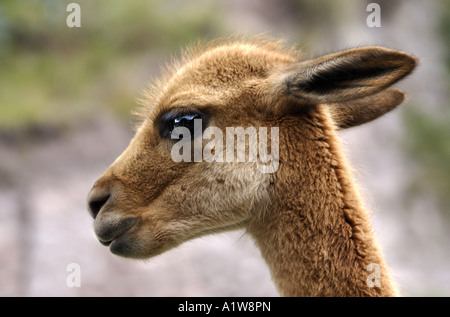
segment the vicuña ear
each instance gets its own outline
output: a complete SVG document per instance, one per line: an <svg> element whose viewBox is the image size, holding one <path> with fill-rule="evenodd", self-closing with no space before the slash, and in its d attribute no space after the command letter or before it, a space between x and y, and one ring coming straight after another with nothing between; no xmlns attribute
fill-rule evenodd
<svg viewBox="0 0 450 317"><path fill-rule="evenodd" d="M380 47L362 47L348 50L297 63L289 68L283 75L283 80L288 93L296 98L315 103L334 103L352 100L371 95L390 86L410 73L415 67L417 63L416 59L406 53Z"/></svg>
<svg viewBox="0 0 450 317"><path fill-rule="evenodd" d="M328 104L334 121L339 129L344 129L360 125L378 118L379 117L392 110L403 102L405 95L402 91L393 88L389 88L377 93L366 97L340 103Z"/></svg>

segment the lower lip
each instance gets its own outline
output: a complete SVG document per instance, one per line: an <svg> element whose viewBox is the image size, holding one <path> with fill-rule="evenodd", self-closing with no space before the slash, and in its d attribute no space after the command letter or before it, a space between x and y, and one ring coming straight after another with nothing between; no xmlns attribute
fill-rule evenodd
<svg viewBox="0 0 450 317"><path fill-rule="evenodd" d="M121 256L126 256L129 252L129 242L126 238L120 237L116 239L109 242L109 248L111 253Z"/></svg>

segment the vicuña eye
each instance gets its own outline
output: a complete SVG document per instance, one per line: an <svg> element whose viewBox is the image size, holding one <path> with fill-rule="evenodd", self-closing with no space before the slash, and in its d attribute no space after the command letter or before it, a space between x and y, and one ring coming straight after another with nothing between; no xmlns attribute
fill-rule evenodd
<svg viewBox="0 0 450 317"><path fill-rule="evenodd" d="M159 123L159 128L160 136L163 138L180 139L184 137L181 129L173 133L175 128L182 127L189 129L191 139L204 129L204 115L198 111L189 110L183 109L176 109L166 113L161 116ZM201 123L196 120L198 119L202 120Z"/></svg>

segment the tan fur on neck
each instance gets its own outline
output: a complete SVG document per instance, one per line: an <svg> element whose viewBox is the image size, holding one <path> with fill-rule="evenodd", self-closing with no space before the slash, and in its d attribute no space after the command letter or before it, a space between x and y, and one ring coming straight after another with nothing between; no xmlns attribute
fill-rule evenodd
<svg viewBox="0 0 450 317"><path fill-rule="evenodd" d="M271 269L276 284L281 293L286 296L395 296L397 292L393 285L371 228L368 214L361 202L345 159L342 154L334 126L325 107L320 106L302 123L295 117L288 124L279 123L284 133L280 138L282 157L290 158L281 164L276 177L273 193L275 197L271 215L262 222L253 223L249 231L254 237ZM369 287L366 280L371 272L367 270L370 263L378 264L381 269L381 287ZM301 147L295 146L295 142L286 139L294 137L301 137L310 141ZM306 161L303 153L313 151L318 154ZM303 129L311 125L314 129Z"/></svg>

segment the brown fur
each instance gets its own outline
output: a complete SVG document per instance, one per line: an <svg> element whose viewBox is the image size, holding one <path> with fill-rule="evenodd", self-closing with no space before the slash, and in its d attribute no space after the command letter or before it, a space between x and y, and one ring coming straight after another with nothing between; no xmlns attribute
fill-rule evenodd
<svg viewBox="0 0 450 317"><path fill-rule="evenodd" d="M393 109L403 101L404 93L387 87L408 74L415 66L416 60L405 53L377 47L355 49L307 60L296 50L281 48L280 43L235 41L212 45L188 55L143 97L142 122L129 146L98 180L89 196L90 208L95 219L94 228L101 242L110 246L112 252L125 257L146 258L157 255L190 239L211 233L243 228L254 238L268 264L277 287L283 296L392 296L397 294L372 231L368 215L361 202L341 150L336 131L370 121ZM162 139L156 127L162 115L172 109L184 107L208 112L210 119L208 125L218 127L225 131L227 127L279 127L279 169L273 174L262 174L253 162L174 162L169 155L173 140ZM381 269L381 287L369 287L367 282L369 263L377 263Z"/></svg>

